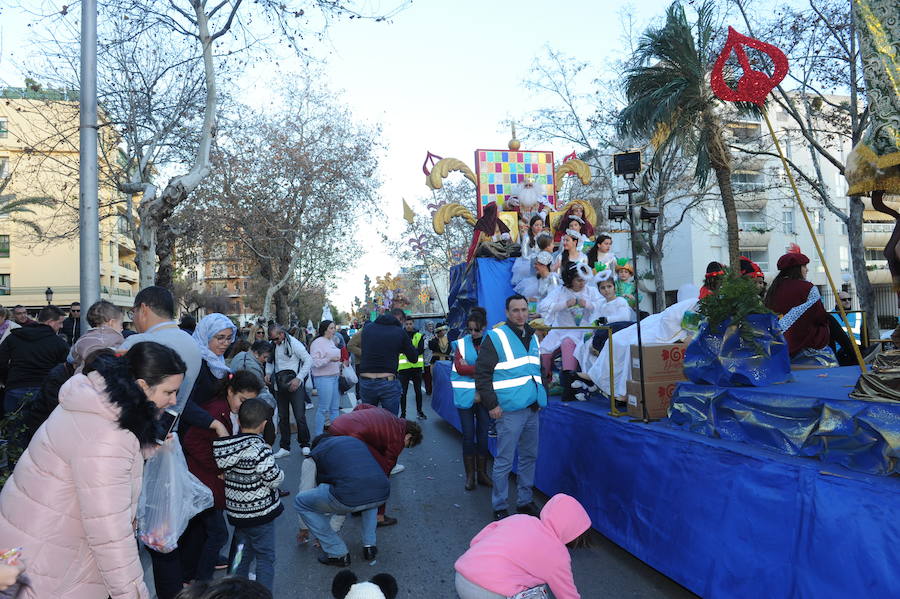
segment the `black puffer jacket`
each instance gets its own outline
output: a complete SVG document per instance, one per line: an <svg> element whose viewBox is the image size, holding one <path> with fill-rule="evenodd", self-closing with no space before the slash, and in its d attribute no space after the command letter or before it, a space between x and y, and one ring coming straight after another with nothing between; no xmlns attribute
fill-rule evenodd
<svg viewBox="0 0 900 599"><path fill-rule="evenodd" d="M41 387L50 370L55 366L66 361L69 349L65 341L48 325L40 324L33 326L14 329L0 346L0 379L6 383L7 389L34 387Z"/></svg>

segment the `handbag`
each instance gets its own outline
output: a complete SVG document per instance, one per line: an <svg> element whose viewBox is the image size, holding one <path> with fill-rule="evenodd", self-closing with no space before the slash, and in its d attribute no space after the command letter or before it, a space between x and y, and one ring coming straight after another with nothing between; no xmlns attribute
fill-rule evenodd
<svg viewBox="0 0 900 599"><path fill-rule="evenodd" d="M275 385L278 390L287 390L292 380L298 377L296 371L285 369L287 370L282 370L275 373Z"/></svg>
<svg viewBox="0 0 900 599"><path fill-rule="evenodd" d="M346 367L342 367L341 374L338 380L339 393L342 395L351 389L355 388L358 379L354 370L351 366Z"/></svg>

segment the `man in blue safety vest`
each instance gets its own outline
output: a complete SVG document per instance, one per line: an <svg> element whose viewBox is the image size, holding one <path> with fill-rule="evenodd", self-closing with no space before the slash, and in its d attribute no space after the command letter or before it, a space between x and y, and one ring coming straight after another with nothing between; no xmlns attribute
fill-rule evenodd
<svg viewBox="0 0 900 599"><path fill-rule="evenodd" d="M481 345L475 367L475 386L482 403L496 421L497 449L493 471L492 505L496 521L508 516L508 484L514 458L518 449L517 494L517 512L538 517L539 511L533 502L533 486L538 449L539 409L547 404L547 395L541 379L539 345L533 329L527 324L528 302L524 296L517 294L506 299L506 323L490 331Z"/></svg>

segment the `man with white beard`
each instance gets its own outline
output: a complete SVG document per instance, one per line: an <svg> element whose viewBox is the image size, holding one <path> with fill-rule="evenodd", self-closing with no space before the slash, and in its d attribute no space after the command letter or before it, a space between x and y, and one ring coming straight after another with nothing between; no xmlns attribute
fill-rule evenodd
<svg viewBox="0 0 900 599"><path fill-rule="evenodd" d="M546 222L548 213L554 209L546 199L539 189L535 187L533 179L528 176L518 188L517 193L506 202L505 209L510 210L518 210L520 220L530 221L531 217L537 214Z"/></svg>

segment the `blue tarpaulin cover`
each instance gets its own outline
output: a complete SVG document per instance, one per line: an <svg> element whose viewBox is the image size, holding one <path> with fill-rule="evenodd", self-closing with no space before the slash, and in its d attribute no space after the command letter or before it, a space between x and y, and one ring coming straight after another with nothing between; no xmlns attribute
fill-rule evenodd
<svg viewBox="0 0 900 599"><path fill-rule="evenodd" d="M778 327L777 317L773 314L749 314L742 324L743 337L736 327L731 327L727 321L720 326L720 330L713 331L706 319L701 322L699 330L685 352L684 365L684 375L694 383L727 386L765 386L788 381L791 377L791 365L789 351L783 335Z"/></svg>
<svg viewBox="0 0 900 599"><path fill-rule="evenodd" d="M836 463L857 471L883 475L898 472L898 458L900 454L900 403L893 401L854 400L848 397L861 373L857 367L798 371L794 373L795 382L756 388L726 387L680 383L671 401L670 420L672 424L706 436L732 440L776 450L791 455L815 457L827 463Z"/></svg>
<svg viewBox="0 0 900 599"><path fill-rule="evenodd" d="M484 307L487 313L488 326L492 327L497 323L505 320L505 304L506 298L516 293L510 283L512 265L516 259L512 258L501 260L493 258L477 258L477 293L478 305Z"/></svg>
<svg viewBox="0 0 900 599"><path fill-rule="evenodd" d="M607 407L591 402L564 404L553 400L541 413L537 487L547 495L563 492L574 496L585 506L596 529L629 552L697 594L709 598L797 598L898 597L900 590L893 551L900 536L900 479L856 473L842 467L785 455L742 443L702 436L658 422L645 425L607 416ZM436 364L432 404L441 416L451 415L452 395L449 383L449 362ZM850 381L846 374L843 379L819 379L815 386L821 394ZM581 589L584 597L594 596L591 589ZM808 389L801 402L816 390ZM760 391L749 387L733 391Z"/></svg>

